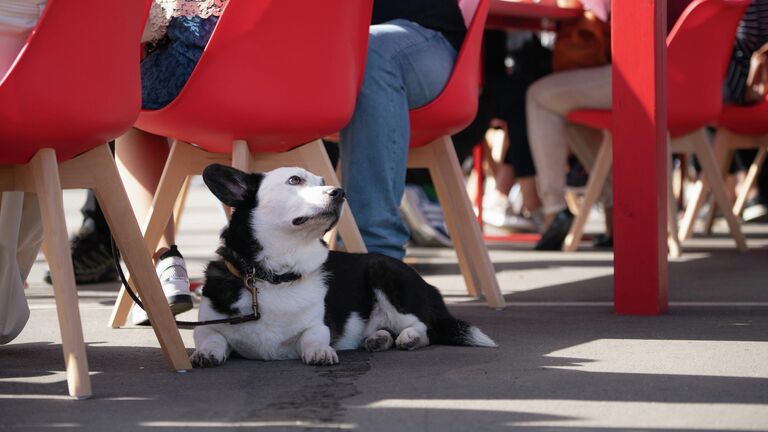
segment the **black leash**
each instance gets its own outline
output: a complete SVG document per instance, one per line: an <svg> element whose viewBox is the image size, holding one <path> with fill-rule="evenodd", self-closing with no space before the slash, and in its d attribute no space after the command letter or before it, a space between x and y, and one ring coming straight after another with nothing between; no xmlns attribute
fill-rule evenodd
<svg viewBox="0 0 768 432"><path fill-rule="evenodd" d="M257 291L255 284L255 279L252 275L244 280L247 287L250 290L253 297L253 313L248 315L216 320L200 321L174 321L179 328L192 328L200 326L219 324L227 324L234 325L259 320L261 316L258 310ZM119 276L127 292L132 299L141 309L145 310L144 305L130 286L123 272L120 262L120 252L116 245L114 238L110 237L114 263Z"/></svg>

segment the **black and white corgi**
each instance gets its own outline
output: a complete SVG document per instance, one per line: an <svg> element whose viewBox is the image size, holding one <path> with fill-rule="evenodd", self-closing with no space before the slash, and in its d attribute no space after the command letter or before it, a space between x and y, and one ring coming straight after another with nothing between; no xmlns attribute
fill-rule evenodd
<svg viewBox="0 0 768 432"><path fill-rule="evenodd" d="M196 328L194 332L195 350L190 359L196 368L222 365L233 350L245 358L268 360L301 358L305 364L330 365L338 363L337 350L364 348L370 351L381 351L396 347L407 351L434 344L496 347L494 341L477 328L452 316L447 309L438 290L427 283L409 266L397 260L378 254L357 254L329 251L321 237L338 222L345 197L343 189L326 185L323 179L301 168L281 168L265 173L250 174L222 165L211 165L204 170L204 181L216 197L233 209L230 223L221 234L222 246L216 251L220 258L208 264L199 313L199 320L213 320L252 314L257 307L260 319L234 325L218 324Z"/></svg>

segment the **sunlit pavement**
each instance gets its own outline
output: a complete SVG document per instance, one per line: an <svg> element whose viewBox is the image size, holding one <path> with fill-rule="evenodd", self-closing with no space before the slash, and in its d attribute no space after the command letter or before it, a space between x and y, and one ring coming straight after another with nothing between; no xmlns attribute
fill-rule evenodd
<svg viewBox="0 0 768 432"><path fill-rule="evenodd" d="M0 347L0 429L117 431L124 430L230 430L234 428L264 430L459 431L509 430L550 431L619 431L768 430L768 225L745 225L750 251L740 255L720 225L713 238L698 237L686 243L683 258L670 263L670 314L657 317L615 316L612 311L612 254L587 247L576 253L533 253L530 244L491 245L491 256L509 306L503 311L490 310L479 300L468 298L452 250L410 248L408 261L443 291L455 315L477 324L501 345L496 349L433 346L413 352L392 351L373 354L362 351L340 353L341 365L333 367L308 367L297 361L263 362L234 359L222 367L179 374L169 371L151 330L144 328L109 329L107 322L118 286L113 284L80 287L80 304L94 392L92 400L76 401L68 399L52 289L41 280L48 266L41 259L32 271L28 293L32 315L26 329L13 343ZM207 190L198 181L192 189L177 239L193 277L200 277L215 248L224 217ZM84 192L65 192L69 227L76 229ZM190 353L193 345L189 329L181 332ZM195 311L181 317L194 320Z"/></svg>

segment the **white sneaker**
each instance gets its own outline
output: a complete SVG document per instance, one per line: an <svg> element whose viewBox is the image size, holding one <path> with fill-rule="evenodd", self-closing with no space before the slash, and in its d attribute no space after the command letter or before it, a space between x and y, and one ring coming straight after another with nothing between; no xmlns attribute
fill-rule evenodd
<svg viewBox="0 0 768 432"><path fill-rule="evenodd" d="M510 205L503 208L499 206L484 207L482 218L484 223L498 228L502 228L514 232L520 232L533 233L538 232L536 224L533 220L520 215L515 214Z"/></svg>
<svg viewBox="0 0 768 432"><path fill-rule="evenodd" d="M190 294L190 285L185 262L176 245L172 245L169 250L162 254L156 266L156 271L165 295L174 316L189 310L193 308L192 296ZM149 325L149 320L146 311L134 304L131 314L131 322L135 325Z"/></svg>
<svg viewBox="0 0 768 432"><path fill-rule="evenodd" d="M442 208L436 203L431 201L420 185L406 185L400 209L406 224L411 232L411 237L416 245L423 246L452 247L452 243L446 227Z"/></svg>

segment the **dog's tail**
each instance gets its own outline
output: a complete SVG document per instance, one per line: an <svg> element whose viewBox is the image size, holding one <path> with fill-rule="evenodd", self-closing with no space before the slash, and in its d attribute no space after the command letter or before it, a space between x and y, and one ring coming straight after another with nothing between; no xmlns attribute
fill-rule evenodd
<svg viewBox="0 0 768 432"><path fill-rule="evenodd" d="M465 321L455 318L450 315L441 319L434 323L433 334L433 343L445 345L473 346L484 347L499 347L495 342L478 328Z"/></svg>

